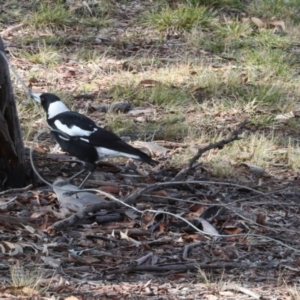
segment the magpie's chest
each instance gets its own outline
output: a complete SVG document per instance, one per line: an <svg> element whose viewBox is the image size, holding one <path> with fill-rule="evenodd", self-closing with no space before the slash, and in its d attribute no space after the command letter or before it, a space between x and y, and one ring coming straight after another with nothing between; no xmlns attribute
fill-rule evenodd
<svg viewBox="0 0 300 300"><path fill-rule="evenodd" d="M70 136L57 131L52 131L52 134L55 139L60 146L63 151L67 152L72 156L74 156L83 161L88 162L92 164L94 164L94 162L98 160L98 154L96 148L90 145L90 144L83 141L78 137L76 136ZM53 127L49 124L51 128L56 130L57 128L54 123Z"/></svg>

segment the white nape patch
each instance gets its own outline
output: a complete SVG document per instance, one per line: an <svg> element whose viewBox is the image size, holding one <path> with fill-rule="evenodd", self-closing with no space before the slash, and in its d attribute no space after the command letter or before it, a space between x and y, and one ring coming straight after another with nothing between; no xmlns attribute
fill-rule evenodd
<svg viewBox="0 0 300 300"><path fill-rule="evenodd" d="M40 103L41 103L40 95L41 97L42 93L41 93L31 93L31 97L35 102Z"/></svg>
<svg viewBox="0 0 300 300"><path fill-rule="evenodd" d="M121 156L135 159L139 160L140 158L139 156L126 153L112 150L105 148L101 147L97 147L96 149L98 153L100 159L106 158L119 157Z"/></svg>
<svg viewBox="0 0 300 300"><path fill-rule="evenodd" d="M97 130L95 127L93 131L90 131L84 130L79 127L74 125L70 128L67 125L63 124L62 123L60 120L57 120L53 123L56 125L57 129L71 136L89 136Z"/></svg>
<svg viewBox="0 0 300 300"><path fill-rule="evenodd" d="M48 119L50 119L63 112L69 111L69 110L65 104L61 101L55 101L50 104L48 108Z"/></svg>

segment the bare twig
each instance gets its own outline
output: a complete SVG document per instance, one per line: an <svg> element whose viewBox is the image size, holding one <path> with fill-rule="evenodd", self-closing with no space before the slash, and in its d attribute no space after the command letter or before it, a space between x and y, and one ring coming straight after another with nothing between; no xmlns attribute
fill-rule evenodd
<svg viewBox="0 0 300 300"><path fill-rule="evenodd" d="M29 185L23 188L18 188L6 190L7 191L0 192L0 196L13 193L19 193L30 190L33 186L34 185L30 184Z"/></svg>
<svg viewBox="0 0 300 300"><path fill-rule="evenodd" d="M182 169L173 179L173 181L180 180L184 174L188 173L191 169L193 169L199 165L194 165L195 162L206 152L212 149L221 149L226 145L236 140L240 139L239 135L242 131L245 125L249 123L249 120L245 120L239 124L238 128L234 131L232 133L229 137L215 143L210 144L202 148L198 149L198 151L196 155L190 160L189 165L188 167Z"/></svg>
<svg viewBox="0 0 300 300"><path fill-rule="evenodd" d="M199 262L194 262L192 263L173 264L155 265L157 266L149 265L145 265L135 266L135 265L123 268L116 268L104 270L104 275L117 274L124 273L124 274L128 273L132 273L141 271L148 272L158 272L179 271L184 271L193 270L195 271L200 268L203 269L225 269L232 268L245 269L249 269L257 267L257 266L249 264L239 263L232 263L216 262L212 264L208 264Z"/></svg>
<svg viewBox="0 0 300 300"><path fill-rule="evenodd" d="M11 26L6 29L2 31L1 31L0 35L2 36L6 36L9 33L20 29L26 24L22 23L19 23L21 24L18 24Z"/></svg>
<svg viewBox="0 0 300 300"><path fill-rule="evenodd" d="M49 182L44 179L39 173L35 167L33 160L33 149L35 144L39 137L39 136L48 131L49 130L42 130L35 136L30 148L30 160L31 166L34 172L42 182L43 182L49 186L53 188L53 185Z"/></svg>
<svg viewBox="0 0 300 300"><path fill-rule="evenodd" d="M16 195L15 197L8 201L8 202L1 204L0 205L0 206L4 206L9 204L18 198L17 197Z"/></svg>
<svg viewBox="0 0 300 300"><path fill-rule="evenodd" d="M230 286L225 286L224 290L232 290L239 291L255 299L261 299L261 296L258 294L252 291L251 290L244 287L243 287L236 285L228 285Z"/></svg>
<svg viewBox="0 0 300 300"><path fill-rule="evenodd" d="M237 129L227 138L215 143L209 145L205 147L199 149L196 155L191 159L189 164L189 168L192 168L194 163L207 151L211 150L212 149L217 149L215 148L221 149L226 145L236 140L238 140L240 139L239 135L242 131L245 125L249 123L249 121L248 120L244 120L244 121L240 123Z"/></svg>
<svg viewBox="0 0 300 300"><path fill-rule="evenodd" d="M157 183L150 185L142 189L140 189L123 199L124 203L130 204L147 191L148 192L155 190L162 187L173 186L187 184L197 184L199 185L204 184L202 185L210 184L223 185L241 188L245 189L265 197L267 196L265 193L258 191L249 187L231 183L224 182L204 181L170 181L172 182L167 182Z"/></svg>

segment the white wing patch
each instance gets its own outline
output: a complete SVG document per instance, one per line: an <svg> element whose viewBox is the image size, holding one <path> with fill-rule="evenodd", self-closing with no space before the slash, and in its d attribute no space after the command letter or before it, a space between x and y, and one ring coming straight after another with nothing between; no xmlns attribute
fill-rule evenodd
<svg viewBox="0 0 300 300"><path fill-rule="evenodd" d="M69 111L69 110L65 104L61 101L55 101L50 104L48 108L48 119L50 119L54 117L58 114L64 112Z"/></svg>
<svg viewBox="0 0 300 300"><path fill-rule="evenodd" d="M89 143L89 140L84 138L81 138L79 139L85 142Z"/></svg>
<svg viewBox="0 0 300 300"><path fill-rule="evenodd" d="M63 135L59 135L59 137L63 140L69 141L71 139L61 136Z"/></svg>
<svg viewBox="0 0 300 300"><path fill-rule="evenodd" d="M57 129L71 136L89 136L97 130L97 128L94 128L93 131L84 130L79 127L74 125L70 128L66 125L64 123L63 125L61 121L57 120L53 123L56 125Z"/></svg>
<svg viewBox="0 0 300 300"><path fill-rule="evenodd" d="M116 151L101 147L96 147L97 153L98 151L99 159L108 158L117 157L124 156L122 157L127 157L139 160L140 158L139 156L127 153Z"/></svg>

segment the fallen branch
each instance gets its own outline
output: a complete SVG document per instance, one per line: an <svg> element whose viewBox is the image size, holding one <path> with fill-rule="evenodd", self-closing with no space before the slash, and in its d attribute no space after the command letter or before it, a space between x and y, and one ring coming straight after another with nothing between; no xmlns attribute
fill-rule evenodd
<svg viewBox="0 0 300 300"><path fill-rule="evenodd" d="M241 286L235 285L234 284L232 285L226 286L222 289L225 290L231 290L238 291L242 293L255 299L261 299L262 297L258 294L252 291L251 290Z"/></svg>
<svg viewBox="0 0 300 300"><path fill-rule="evenodd" d="M204 181L173 181L169 182L166 182L156 183L148 186L142 189L140 189L128 196L123 199L124 203L131 204L136 201L137 197L138 198L147 191L148 192L155 190L162 187L171 186L175 186L187 184L193 184L204 185L209 184L224 185L229 186L236 187L248 190L255 193L259 194L259 195L267 197L267 194L261 192L249 187L231 183L224 182Z"/></svg>
<svg viewBox="0 0 300 300"><path fill-rule="evenodd" d="M198 151L196 155L190 160L189 165L188 167L184 168L174 177L172 181L180 180L184 174L188 173L191 170L198 166L193 164L206 152L212 149L221 149L226 145L236 140L239 140L240 138L239 136L244 128L245 125L249 123L249 121L248 120L244 120L244 121L240 123L237 129L233 131L231 135L229 137L215 143L210 144L202 148L198 149Z"/></svg>
<svg viewBox="0 0 300 300"><path fill-rule="evenodd" d="M104 275L118 274L122 274L140 272L157 272L182 271L189 271L187 270L196 271L199 269L226 269L230 268L241 269L249 269L257 267L255 264L233 263L230 262L226 263L222 262L218 263L218 262L210 264L194 262L192 263L185 263L157 265L156 266L150 265L131 266L122 268L118 268L108 269L103 271Z"/></svg>
<svg viewBox="0 0 300 300"><path fill-rule="evenodd" d="M2 31L1 31L0 35L2 36L6 36L7 34L20 29L26 24L22 23L19 23L21 24L14 25Z"/></svg>
<svg viewBox="0 0 300 300"><path fill-rule="evenodd" d="M196 155L191 159L189 164L189 168L192 168L194 163L206 152L212 149L217 149L215 148L221 149L226 145L236 140L238 140L240 139L239 135L242 131L245 125L249 123L249 121L248 120L244 120L243 122L239 124L238 128L227 138L215 143L209 145L205 147L199 149Z"/></svg>
<svg viewBox="0 0 300 300"><path fill-rule="evenodd" d="M1 192L0 191L0 196L13 193L19 193L30 190L33 186L34 185L30 184L29 185L23 188L17 188L11 189Z"/></svg>

